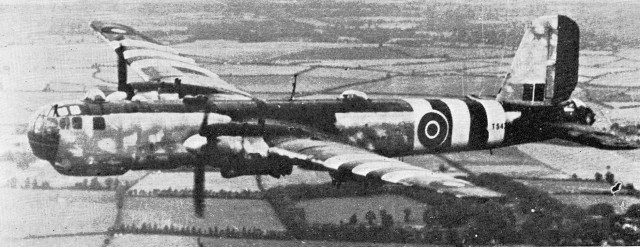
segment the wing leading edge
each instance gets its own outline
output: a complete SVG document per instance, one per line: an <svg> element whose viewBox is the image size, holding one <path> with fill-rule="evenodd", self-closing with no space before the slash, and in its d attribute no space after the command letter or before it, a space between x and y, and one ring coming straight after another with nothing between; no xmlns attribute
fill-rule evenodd
<svg viewBox="0 0 640 247"><path fill-rule="evenodd" d="M126 63L133 70L142 77L144 82L131 82L130 84L135 88L157 88L162 85L167 84L175 86L176 79L180 79L180 86L193 88L197 89L201 92L206 92L223 93L251 97L250 94L240 90L234 86L221 79L218 75L197 65L194 59L183 56L177 51L170 47L163 45L128 26L114 23L105 23L98 21L93 21L89 26L116 50L121 49Z"/></svg>
<svg viewBox="0 0 640 247"><path fill-rule="evenodd" d="M290 159L310 162L340 176L354 176L360 178L412 187L416 187L435 190L441 193L447 193L459 197L490 198L503 196L503 194L484 188L476 186L467 181L455 178L448 175L434 172L402 162L398 160L382 156L357 147L330 141L322 141L307 139L291 139L279 143L269 149L269 154Z"/></svg>

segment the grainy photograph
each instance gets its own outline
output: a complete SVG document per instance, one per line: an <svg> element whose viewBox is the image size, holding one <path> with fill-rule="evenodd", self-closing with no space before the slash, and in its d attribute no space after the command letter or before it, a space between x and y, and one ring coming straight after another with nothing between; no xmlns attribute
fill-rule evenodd
<svg viewBox="0 0 640 247"><path fill-rule="evenodd" d="M485 1L435 0L159 0L108 1L104 0L7 0L0 2L0 108L6 113L0 123L0 246L411 246L532 245L640 245L640 179L640 1L491 0Z"/></svg>

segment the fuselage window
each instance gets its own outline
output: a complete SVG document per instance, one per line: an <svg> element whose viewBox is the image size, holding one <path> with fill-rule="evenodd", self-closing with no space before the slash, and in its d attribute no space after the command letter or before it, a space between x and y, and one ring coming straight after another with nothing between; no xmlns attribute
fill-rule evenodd
<svg viewBox="0 0 640 247"><path fill-rule="evenodd" d="M42 129L44 125L44 117L41 115L39 115L35 121L34 124L34 131L37 135L38 134L42 133Z"/></svg>
<svg viewBox="0 0 640 247"><path fill-rule="evenodd" d="M72 120L72 127L75 129L82 129L82 118L80 117L73 117Z"/></svg>
<svg viewBox="0 0 640 247"><path fill-rule="evenodd" d="M68 129L69 127L69 119L67 118L61 118L60 121L60 128L63 129Z"/></svg>
<svg viewBox="0 0 640 247"><path fill-rule="evenodd" d="M69 112L67 107L58 107L57 111L58 115L58 116L63 117L69 115Z"/></svg>
<svg viewBox="0 0 640 247"><path fill-rule="evenodd" d="M71 105L73 106L69 106L69 111L71 115L77 115L81 114L81 110L79 106L75 105Z"/></svg>
<svg viewBox="0 0 640 247"><path fill-rule="evenodd" d="M102 117L94 117L93 120L93 129L96 130L105 130L106 128L105 119Z"/></svg>

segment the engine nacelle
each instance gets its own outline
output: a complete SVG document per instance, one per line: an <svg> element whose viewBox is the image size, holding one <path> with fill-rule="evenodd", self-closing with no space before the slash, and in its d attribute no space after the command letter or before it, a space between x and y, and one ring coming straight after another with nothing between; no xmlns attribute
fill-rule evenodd
<svg viewBox="0 0 640 247"><path fill-rule="evenodd" d="M99 167L95 166L89 167L85 166L85 167L78 166L68 167L64 167L53 165L54 169L59 173L63 175L70 176L113 176L122 175L126 173L129 169L122 167Z"/></svg>
<svg viewBox="0 0 640 247"><path fill-rule="evenodd" d="M221 175L225 178L229 178L247 175L270 175L277 178L284 175L290 175L292 171L292 163L279 157L269 157L268 152L269 147L262 137L250 136L220 136L216 138L216 149L214 152L225 160L220 167Z"/></svg>
<svg viewBox="0 0 640 247"><path fill-rule="evenodd" d="M282 176L291 174L293 165L286 161L279 158L259 158L261 157L246 158L241 156L239 157L229 157L229 162L220 168L221 176L225 178L230 178L247 175L269 175L276 178L280 178Z"/></svg>

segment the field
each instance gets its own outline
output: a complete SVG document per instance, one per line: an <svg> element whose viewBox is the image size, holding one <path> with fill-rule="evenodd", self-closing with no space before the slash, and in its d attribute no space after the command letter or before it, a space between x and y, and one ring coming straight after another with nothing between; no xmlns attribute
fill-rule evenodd
<svg viewBox="0 0 640 247"><path fill-rule="evenodd" d="M559 194L576 193L587 192L610 193L611 185L605 182L595 182L594 180L572 181L574 180L558 180L552 181L535 179L533 180L519 179L515 180L526 185L551 193Z"/></svg>
<svg viewBox="0 0 640 247"><path fill-rule="evenodd" d="M231 62L250 62L276 60L280 57L290 54L294 54L308 50L359 47L365 48L371 45L355 44L319 43L295 42L271 42L249 43L240 43L235 41L221 40L199 40L194 42L180 44L173 46L185 54L200 56ZM301 59L310 59L304 57Z"/></svg>
<svg viewBox="0 0 640 247"><path fill-rule="evenodd" d="M442 155L452 162L462 166L473 173L479 174L482 173L499 173L510 176L515 177L544 178L554 178L565 179L571 176L561 170L552 166L550 166L533 158L515 147L505 147L492 150L492 153L488 151L474 151L445 154Z"/></svg>
<svg viewBox="0 0 640 247"><path fill-rule="evenodd" d="M607 75L592 81L591 84L596 85L602 85L620 87L640 87L640 83L637 78L640 78L640 71L634 71L627 73L620 73Z"/></svg>
<svg viewBox="0 0 640 247"><path fill-rule="evenodd" d="M607 172L607 166L609 166L611 172L615 174L616 180L627 183L640 184L640 177L637 176L640 174L640 163L636 160L631 160L617 153L619 151L598 150L594 148L581 146L570 143L565 145L561 143L556 143L556 145L551 145L547 143L531 143L517 146L519 150L544 163L557 168L568 174L576 174L579 178L588 179L592 179L597 171L602 174ZM626 152L638 152L636 150Z"/></svg>
<svg viewBox="0 0 640 247"><path fill-rule="evenodd" d="M323 59L313 60L306 59L292 60L272 60L271 62L275 64L297 64L309 66L318 66L337 67L360 68L364 68L374 66L384 66L409 64L428 63L432 63L446 60L443 58L427 58L423 59L409 58L403 59L384 59L380 60L376 59L343 59L327 60Z"/></svg>
<svg viewBox="0 0 640 247"><path fill-rule="evenodd" d="M243 246L266 247L275 246L290 247L302 245L312 247L337 246L359 247L370 246L417 246L419 245L396 244L385 244L365 243L343 242L312 241L300 240L292 240L288 241L272 240L237 239L230 239L218 238L173 236L157 235L121 235L114 237L109 246L120 247L140 247L171 246L197 246L198 240L205 246L219 246L223 247L232 246Z"/></svg>
<svg viewBox="0 0 640 247"><path fill-rule="evenodd" d="M196 218L193 213L192 198L167 198L145 197L129 197L125 199L123 211L122 223L127 225L132 224L139 226L143 223L152 225L156 224L160 227L169 226L173 225L179 229L184 226L190 227L194 226L198 228L207 230L216 226L223 229L228 226L237 229L242 229L242 227L250 228L254 227L265 230L283 230L284 228L276 217L272 209L266 201L257 200L206 199L205 219Z"/></svg>
<svg viewBox="0 0 640 247"><path fill-rule="evenodd" d="M297 73L308 68L304 66L279 66L271 65L267 66L263 65L258 65L220 64L205 64L204 67L221 76L242 76L271 75L287 75L292 76Z"/></svg>
<svg viewBox="0 0 640 247"><path fill-rule="evenodd" d="M193 173L189 172L162 172L158 171L150 174L131 188L139 191L144 190L147 192L152 191L155 189L164 190L170 188L173 190L192 189L193 187ZM245 176L229 179L222 178L219 172L206 172L205 179L205 189L213 191L220 191L220 190L241 192L242 191L258 191L255 178L251 176Z"/></svg>
<svg viewBox="0 0 640 247"><path fill-rule="evenodd" d="M292 88L293 76L280 76L265 75L261 76L226 77L221 77L241 89L254 92L269 92L273 93L282 92L290 92ZM340 78L314 77L304 74L298 77L297 82L296 92L315 92L321 90L329 88L339 87L363 81L358 79Z"/></svg>
<svg viewBox="0 0 640 247"><path fill-rule="evenodd" d="M116 58L111 47L93 35L86 25L92 20L114 21L133 26L195 60L230 83L257 96L288 98L294 74L298 73L296 90L302 96L314 97L315 93L325 93L322 97L333 98L346 89L361 90L381 98L402 94L420 98L435 96L495 95L510 65L520 33L526 20L535 15L559 12L575 18L582 27L583 41L579 72L579 84L574 96L585 101L597 114L596 128L608 128L612 123L640 124L640 58L637 3L612 4L547 1L543 9L537 4L505 4L500 0L479 4L426 2L409 5L395 1L385 1L389 6L402 5L398 12L385 12L386 7L343 13L341 9L321 10L299 8L310 15L301 17L296 12L286 11L287 3L267 4L261 10L252 3L235 10L233 2L194 4L190 1L164 0L159 3L106 3L77 4L72 2L27 4L10 1L0 9L1 31L11 34L0 38L0 106L6 114L0 123L0 201L0 244L31 246L90 246L104 243L104 231L118 219L114 191L62 190L93 178L61 176L46 161L33 161L25 135L27 120L36 109L60 101L79 99L92 87L116 89ZM640 151L605 151L556 141L521 145L487 151L400 157L402 161L434 171L444 169L446 173L459 177L489 172L508 175L529 186L553 193L607 191L610 185L592 181L595 172L605 173L608 165L618 181L640 185ZM269 203L259 200L206 199L206 219L194 218L191 198L125 197L121 223L226 228L256 227L266 230L284 230ZM307 220L313 223L340 223L356 213L359 222L364 222L366 211L388 210L398 225L422 225L421 214L428 206L404 197L391 195L385 196L316 199L298 202L297 206L304 208ZM224 179L214 172L207 172L206 189L216 191L254 191L271 188L285 185L330 183L328 173L294 168L293 175L278 179L267 176ZM101 183L110 178L137 183L131 190L191 189L193 176L190 172L163 172L131 171L121 177L99 177ZM197 245L197 238L133 234L110 237L110 246ZM620 214L640 199L626 196L555 194L556 199L585 208L596 203L611 203ZM370 246L374 244L201 238L207 246L339 245ZM470 21L485 20L487 12L510 14L490 17L498 19L498 25L472 25L442 13L461 5L468 7ZM18 181L18 187L28 179L48 182L54 190L9 189L6 182L13 178ZM425 43L403 46L399 40L420 32ZM206 27L239 29L206 36ZM403 223L405 207L412 210L412 218L408 224ZM454 35L466 34L458 42L440 34ZM139 81L140 77L131 72L128 81ZM281 21L283 26L269 27L273 20ZM260 36L265 30L276 30L269 36ZM567 180L573 174L586 181ZM482 43L470 39L481 35ZM18 166L19 158L30 162Z"/></svg>
<svg viewBox="0 0 640 247"><path fill-rule="evenodd" d="M453 61L451 62L442 62L421 64L405 65L376 66L370 67L370 68L393 72L406 74L425 73L441 71L463 71L469 69L488 66L492 64L483 62L473 61Z"/></svg>
<svg viewBox="0 0 640 247"><path fill-rule="evenodd" d="M5 200L0 201L0 228L0 239L15 239L30 236L41 236L61 234L70 234L103 232L113 225L116 213L114 192L95 191L43 190L0 189L0 194Z"/></svg>
<svg viewBox="0 0 640 247"><path fill-rule="evenodd" d="M108 237L103 234L96 234L94 235L64 236L55 236L39 238L20 239L19 241L13 240L2 241L3 244L7 246L27 246L40 247L57 246L61 247L88 246L95 246L103 242ZM129 246L134 246L132 245L126 245Z"/></svg>
<svg viewBox="0 0 640 247"><path fill-rule="evenodd" d="M629 206L640 203L640 199L635 197L623 196L599 195L552 195L552 197L558 199L564 203L577 205L580 207L585 209L592 205L602 203L610 204L614 207L616 214L622 214L626 212Z"/></svg>
<svg viewBox="0 0 640 247"><path fill-rule="evenodd" d="M378 93L383 92L386 94L405 94L462 97L468 94L485 95L493 95L501 84L499 78L483 77L474 77L458 76L442 75L440 76L423 77L415 76L399 76L384 80L367 84L342 88L338 90L334 90L334 92L342 91L348 89L360 90L364 92Z"/></svg>
<svg viewBox="0 0 640 247"><path fill-rule="evenodd" d="M274 178L270 176L261 176L262 186L266 189L272 188L278 186L284 186L294 184L324 184L332 181L328 173L324 172L304 170L297 167L294 167L291 175L285 176L279 179Z"/></svg>

